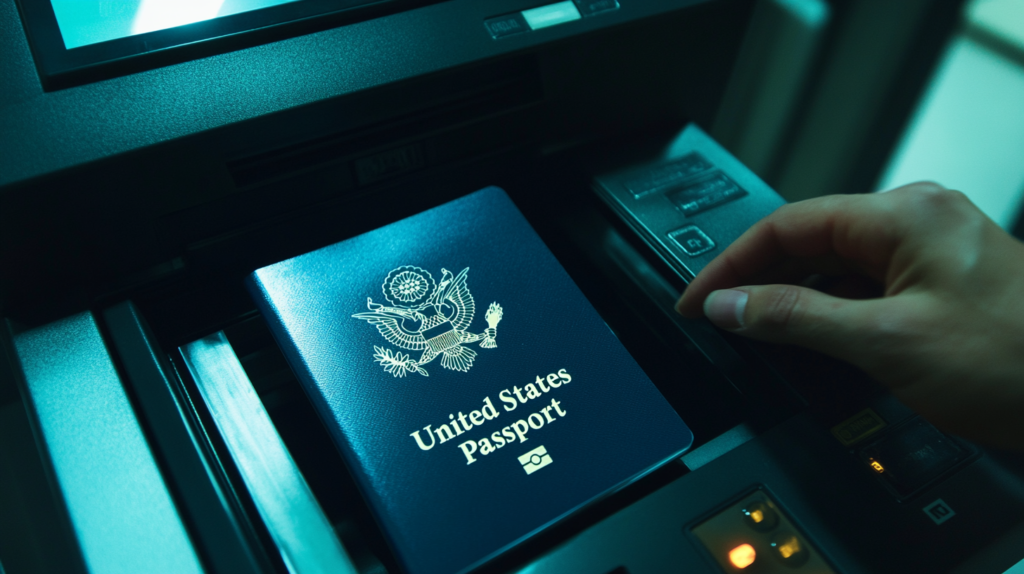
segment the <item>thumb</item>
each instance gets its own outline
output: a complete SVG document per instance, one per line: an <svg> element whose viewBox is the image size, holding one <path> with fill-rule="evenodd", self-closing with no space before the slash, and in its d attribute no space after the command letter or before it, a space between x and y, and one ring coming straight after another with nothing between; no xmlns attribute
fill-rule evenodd
<svg viewBox="0 0 1024 574"><path fill-rule="evenodd" d="M837 298L812 289L790 285L740 286L734 289L712 291L704 301L704 314L720 328L759 340L802 346L842 359L856 363L870 347L870 341L874 339L869 320L876 302Z"/></svg>

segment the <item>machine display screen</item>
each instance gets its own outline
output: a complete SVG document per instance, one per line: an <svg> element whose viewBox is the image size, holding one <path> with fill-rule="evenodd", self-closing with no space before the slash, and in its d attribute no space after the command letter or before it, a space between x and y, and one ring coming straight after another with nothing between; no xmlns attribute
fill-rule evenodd
<svg viewBox="0 0 1024 574"><path fill-rule="evenodd" d="M277 41L293 37L346 26L442 1L438 0L20 0L21 11L44 90L56 90Z"/></svg>
<svg viewBox="0 0 1024 574"><path fill-rule="evenodd" d="M293 2L301 0L51 0L52 5L66 49L72 49L84 46L170 28Z"/></svg>

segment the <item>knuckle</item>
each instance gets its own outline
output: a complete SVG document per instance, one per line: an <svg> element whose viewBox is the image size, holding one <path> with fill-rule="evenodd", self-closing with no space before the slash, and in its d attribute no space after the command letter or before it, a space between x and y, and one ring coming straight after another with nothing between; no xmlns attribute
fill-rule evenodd
<svg viewBox="0 0 1024 574"><path fill-rule="evenodd" d="M907 187L910 192L910 199L917 208L926 210L930 212L941 211L958 210L970 202L962 192L946 188L933 182L920 182Z"/></svg>
<svg viewBox="0 0 1024 574"><path fill-rule="evenodd" d="M897 200L897 214L904 218L909 217L914 221L928 225L935 229L936 222L943 222L947 225L960 226L979 222L981 213L966 195L959 191L946 188L931 182L920 182L905 187Z"/></svg>
<svg viewBox="0 0 1024 574"><path fill-rule="evenodd" d="M758 314L757 321L760 326L775 331L783 331L798 321L801 307L801 293L799 289L787 287L773 289L764 294L764 298L760 313Z"/></svg>
<svg viewBox="0 0 1024 574"><path fill-rule="evenodd" d="M928 180L923 180L906 185L906 188L918 193L929 194L939 194L945 191L950 191L942 185L936 182Z"/></svg>

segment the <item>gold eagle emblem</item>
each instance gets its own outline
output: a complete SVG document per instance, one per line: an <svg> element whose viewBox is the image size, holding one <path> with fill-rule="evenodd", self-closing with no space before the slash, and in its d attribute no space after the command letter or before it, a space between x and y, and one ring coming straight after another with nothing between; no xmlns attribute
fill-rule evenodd
<svg viewBox="0 0 1024 574"><path fill-rule="evenodd" d="M480 342L480 348L496 348L496 328L503 315L501 306L492 302L484 315L488 326L482 334L469 333L476 309L474 299L467 286L468 266L456 276L443 267L441 281L437 284L429 272L416 266L401 266L391 271L384 280L382 291L389 306L376 303L370 298L366 299L369 312L358 313L351 316L374 325L387 342L396 347L409 351L423 351L418 361L404 353L375 345L374 359L396 378L412 372L429 377L423 366L440 357L441 366L450 370L466 372L471 368L477 353L465 345Z"/></svg>

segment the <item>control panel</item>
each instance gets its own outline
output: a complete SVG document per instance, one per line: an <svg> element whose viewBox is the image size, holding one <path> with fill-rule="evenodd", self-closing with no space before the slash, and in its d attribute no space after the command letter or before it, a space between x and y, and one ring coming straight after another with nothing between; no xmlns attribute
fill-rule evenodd
<svg viewBox="0 0 1024 574"><path fill-rule="evenodd" d="M661 160L600 176L594 181L597 193L645 243L685 280L690 280L725 247L756 222L785 203L779 195L695 125L689 125L671 145Z"/></svg>

